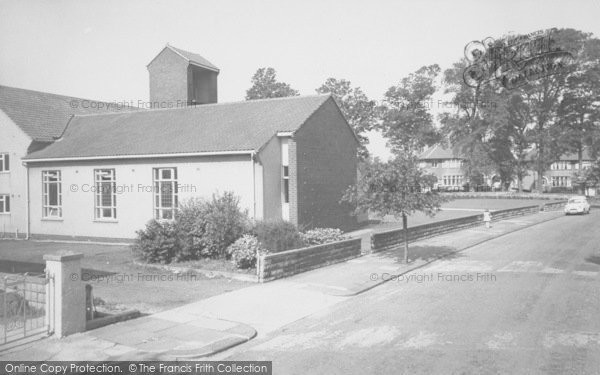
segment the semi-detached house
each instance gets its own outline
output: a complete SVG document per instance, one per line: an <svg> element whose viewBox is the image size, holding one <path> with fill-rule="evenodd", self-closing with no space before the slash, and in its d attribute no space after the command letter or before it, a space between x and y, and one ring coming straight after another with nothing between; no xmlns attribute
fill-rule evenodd
<svg viewBox="0 0 600 375"><path fill-rule="evenodd" d="M24 176L7 193L28 197L29 203L11 220L24 222L20 229L32 238L107 239L131 239L150 219L171 220L179 203L195 197L209 198L213 194L232 190L240 199L240 204L254 219L287 220L301 227L324 227L353 228L356 222L350 208L340 203L344 190L356 180L358 140L331 95L321 95L225 103L217 103L216 80L219 70L200 56L167 45L149 65L150 79L150 101L162 109L123 111L99 114L76 114L65 121L59 137L39 147L30 148L22 141L15 159Z"/></svg>

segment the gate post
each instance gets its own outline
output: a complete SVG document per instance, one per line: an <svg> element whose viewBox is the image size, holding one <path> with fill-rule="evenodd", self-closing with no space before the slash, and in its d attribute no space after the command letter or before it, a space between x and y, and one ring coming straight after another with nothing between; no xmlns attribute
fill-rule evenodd
<svg viewBox="0 0 600 375"><path fill-rule="evenodd" d="M68 251L61 251L56 254L48 254L44 255L47 276L53 287L49 294L49 300L46 306L48 315L50 318L50 329L60 338L70 334L85 331L86 324L85 307L85 292L83 284L81 280L81 260L84 254Z"/></svg>

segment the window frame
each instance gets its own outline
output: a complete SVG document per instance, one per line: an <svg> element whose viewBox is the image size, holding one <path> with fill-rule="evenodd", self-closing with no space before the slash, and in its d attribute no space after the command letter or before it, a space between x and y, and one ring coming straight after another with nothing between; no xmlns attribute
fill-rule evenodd
<svg viewBox="0 0 600 375"><path fill-rule="evenodd" d="M44 170L42 173L42 217L45 219L60 219L63 217L62 196L62 175L60 170ZM50 205L50 188L51 184L56 184L56 205ZM51 181L50 178L56 178L56 181ZM58 214L51 214L55 212ZM50 175L54 174L54 176Z"/></svg>
<svg viewBox="0 0 600 375"><path fill-rule="evenodd" d="M178 207L178 180L177 167L158 167L153 169L153 217L159 221L171 221L175 219L175 214ZM170 207L165 207L163 204L163 193L161 186L165 183L169 183L172 189L171 198L172 203ZM171 170L171 178L164 178L162 171ZM166 212L171 212L170 217L164 217Z"/></svg>
<svg viewBox="0 0 600 375"><path fill-rule="evenodd" d="M11 198L9 194L0 194L0 215L9 215L11 214L10 207L10 198Z"/></svg>
<svg viewBox="0 0 600 375"><path fill-rule="evenodd" d="M282 202L285 204L289 204L290 202L289 185L290 187L289 166L290 165L282 165Z"/></svg>
<svg viewBox="0 0 600 375"><path fill-rule="evenodd" d="M115 169L107 168L100 169L94 169L94 184L95 188L94 197L94 219L98 221L113 221L117 220L117 208L116 185L116 173ZM109 193L110 205L104 205L105 194ZM110 180L102 180L103 175L107 174L110 174ZM108 192L103 186L105 184L109 184ZM106 211L110 212L110 216L105 216Z"/></svg>
<svg viewBox="0 0 600 375"><path fill-rule="evenodd" d="M10 171L10 154L7 152L1 152L0 155L0 173L9 173Z"/></svg>

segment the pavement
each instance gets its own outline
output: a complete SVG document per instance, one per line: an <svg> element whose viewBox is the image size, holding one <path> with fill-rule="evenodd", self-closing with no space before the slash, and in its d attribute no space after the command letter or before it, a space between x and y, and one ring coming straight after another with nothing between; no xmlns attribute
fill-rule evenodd
<svg viewBox="0 0 600 375"><path fill-rule="evenodd" d="M373 254L287 278L226 293L173 309L59 339L52 337L28 343L0 352L0 359L23 360L85 360L96 361L119 360L158 360L191 359L209 357L255 338L266 336L280 328L309 316L318 316L329 308L377 286L396 279L401 275L425 266L441 258L450 260L460 252L482 243L537 224L563 216L562 212L544 212L537 214L496 222L489 230L483 226L450 233L410 244L409 264L402 264L402 249Z"/></svg>

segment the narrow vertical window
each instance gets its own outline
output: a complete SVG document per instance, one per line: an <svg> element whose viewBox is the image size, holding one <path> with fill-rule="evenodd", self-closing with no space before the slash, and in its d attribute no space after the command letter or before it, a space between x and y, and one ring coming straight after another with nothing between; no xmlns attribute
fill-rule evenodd
<svg viewBox="0 0 600 375"><path fill-rule="evenodd" d="M282 176L283 182L283 195L284 203L289 203L289 166L283 166Z"/></svg>
<svg viewBox="0 0 600 375"><path fill-rule="evenodd" d="M58 218L62 217L62 196L61 175L61 171L42 171L43 193L43 218Z"/></svg>
<svg viewBox="0 0 600 375"><path fill-rule="evenodd" d="M6 172L10 171L10 167L9 154L7 153L0 153L0 172Z"/></svg>
<svg viewBox="0 0 600 375"><path fill-rule="evenodd" d="M155 220L171 220L175 218L175 212L178 206L177 183L177 168L156 168L153 170L154 190L154 202Z"/></svg>
<svg viewBox="0 0 600 375"><path fill-rule="evenodd" d="M10 212L10 196L8 195L0 195L0 214L9 214Z"/></svg>
<svg viewBox="0 0 600 375"><path fill-rule="evenodd" d="M116 204L116 175L114 169L99 169L94 170L95 186L95 219L117 219Z"/></svg>

